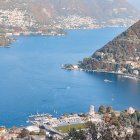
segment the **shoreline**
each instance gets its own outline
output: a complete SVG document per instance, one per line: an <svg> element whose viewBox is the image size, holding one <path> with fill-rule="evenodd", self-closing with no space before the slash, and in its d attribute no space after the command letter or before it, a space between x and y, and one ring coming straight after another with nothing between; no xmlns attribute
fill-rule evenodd
<svg viewBox="0 0 140 140"><path fill-rule="evenodd" d="M11 32L1 33L7 37L12 38L12 37L27 36L39 36L54 37L59 37L66 36L68 31L73 30L98 30L108 28L127 28L123 26L102 26L104 27L100 26L102 27L88 28L77 28L63 29L65 31L62 33L47 33L33 32L13 32L13 33ZM10 48L10 45L14 43L15 41L16 43L16 39L12 39L12 42L9 44L5 46L0 46L0 48Z"/></svg>
<svg viewBox="0 0 140 140"><path fill-rule="evenodd" d="M87 72L91 72L96 73L94 72L99 73L105 73L118 75L123 76L121 77L135 80L140 80L140 77L139 77L129 74L120 73L111 71L99 70L91 70L79 68L66 68L65 66L61 66L61 69L70 70L74 70Z"/></svg>
<svg viewBox="0 0 140 140"><path fill-rule="evenodd" d="M121 73L116 72L106 71L94 70L90 70L92 71L88 71L91 72L104 73L113 74L122 76L122 77L136 80L140 80L140 78L133 75ZM87 72L87 70L82 70L85 71Z"/></svg>
<svg viewBox="0 0 140 140"><path fill-rule="evenodd" d="M19 36L23 35L28 36L32 35L35 36L39 35L42 36L64 36L68 33L66 32L65 31L74 30L95 30L109 28L129 28L125 26L100 26L102 27L88 28L89 27L83 28L78 27L80 28L67 28L63 29L64 31L63 33L56 33L58 32L54 33L47 33L33 32L12 32L14 33L10 32L12 33L8 32L4 33L4 35L9 36Z"/></svg>
<svg viewBox="0 0 140 140"><path fill-rule="evenodd" d="M25 128L32 125L32 126L35 125L39 125L40 122L41 125L43 120L42 120L43 118L45 122L46 122L45 118L58 120L62 120L66 118L75 117L87 117L87 116L89 112L84 111L86 112L82 112L78 113L80 112L68 113L63 113L57 117L55 116L52 115L54 114L45 113L47 114L42 113L32 114L28 115L28 120L25 121L26 125L15 125L11 126L1 125L0 127L4 127L8 129L10 129L14 127L19 128ZM65 122L61 121L60 121L58 125L59 126L57 126L52 122L53 127L66 126L65 125L66 125ZM119 113L125 110L125 108L124 109L116 110L117 109L112 110L116 113ZM99 110L94 110L94 113L95 119L97 115L102 115L97 111ZM69 122L71 121L68 121L67 124L68 126L68 124L77 124L77 122L79 123L79 121L74 121L73 121L70 123ZM130 106L127 108L131 108ZM46 125L48 125L47 122ZM106 104L105 106L107 107ZM92 104L91 106L93 106ZM38 121L39 123L37 123ZM63 125L61 125L62 123Z"/></svg>

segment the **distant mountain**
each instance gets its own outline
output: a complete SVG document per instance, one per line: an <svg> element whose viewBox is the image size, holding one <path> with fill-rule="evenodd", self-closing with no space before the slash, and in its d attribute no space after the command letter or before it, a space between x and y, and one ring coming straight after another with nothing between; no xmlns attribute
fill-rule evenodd
<svg viewBox="0 0 140 140"><path fill-rule="evenodd" d="M140 0L128 0L129 4L130 3L135 7L140 10Z"/></svg>
<svg viewBox="0 0 140 140"><path fill-rule="evenodd" d="M101 19L118 18L124 18L133 17L137 15L138 15L138 11L131 5L126 1L128 0L49 0L50 4L52 5L55 10L57 14L57 16L67 16L75 14L81 16L87 16L91 17L102 20Z"/></svg>
<svg viewBox="0 0 140 140"><path fill-rule="evenodd" d="M84 69L85 70L95 70L100 71L113 72L121 74L129 74L140 78L140 21L139 21L136 23L127 30L118 36L107 44L102 48L96 51L91 57L87 58L84 59L80 64L80 68Z"/></svg>
<svg viewBox="0 0 140 140"><path fill-rule="evenodd" d="M12 23L14 24L13 17L14 16L16 16L17 18L14 17L15 23L17 24L20 22L19 26L30 27L36 27L39 25L50 25L46 27L54 28L52 26L58 27L57 26L59 22L60 28L72 28L70 27L69 26L69 22L75 21L78 23L71 27L76 27L82 20L82 24L80 24L81 27L84 22L86 22L87 25L91 20L91 22L88 26L91 24L96 24L102 26L124 26L122 25L126 26L131 24L140 18L140 12L130 4L129 4L127 0L0 0L0 12L3 16L0 16L0 25L8 23L8 26L13 26ZM11 15L10 14L13 10L15 13ZM16 14L15 10L20 12L18 13L20 14ZM62 23L64 23L64 26L61 26ZM88 21L87 19L86 17L88 17ZM77 16L78 18L74 17ZM20 18L23 17L22 19Z"/></svg>

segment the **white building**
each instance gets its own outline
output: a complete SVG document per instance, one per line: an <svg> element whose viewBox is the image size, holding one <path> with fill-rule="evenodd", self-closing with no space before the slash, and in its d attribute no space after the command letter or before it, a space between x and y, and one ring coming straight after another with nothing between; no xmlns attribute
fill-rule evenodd
<svg viewBox="0 0 140 140"><path fill-rule="evenodd" d="M131 107L130 106L127 110L128 113L130 114L134 114L135 113L135 109Z"/></svg>
<svg viewBox="0 0 140 140"><path fill-rule="evenodd" d="M135 70L134 69L133 74L138 75L139 75L139 71L138 70Z"/></svg>
<svg viewBox="0 0 140 140"><path fill-rule="evenodd" d="M5 127L0 127L0 135L4 133L6 133L6 131L7 131Z"/></svg>
<svg viewBox="0 0 140 140"><path fill-rule="evenodd" d="M78 65L73 65L74 70L75 69L78 69Z"/></svg>
<svg viewBox="0 0 140 140"><path fill-rule="evenodd" d="M40 128L35 126L29 126L25 129L28 130L29 132L33 132L38 133L40 132Z"/></svg>

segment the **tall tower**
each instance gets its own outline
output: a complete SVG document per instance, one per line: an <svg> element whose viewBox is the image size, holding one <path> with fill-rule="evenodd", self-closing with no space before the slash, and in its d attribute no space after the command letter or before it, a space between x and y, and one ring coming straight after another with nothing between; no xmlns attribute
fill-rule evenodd
<svg viewBox="0 0 140 140"><path fill-rule="evenodd" d="M90 116L94 116L95 115L94 106L95 105L91 105L90 108L89 116L90 114Z"/></svg>

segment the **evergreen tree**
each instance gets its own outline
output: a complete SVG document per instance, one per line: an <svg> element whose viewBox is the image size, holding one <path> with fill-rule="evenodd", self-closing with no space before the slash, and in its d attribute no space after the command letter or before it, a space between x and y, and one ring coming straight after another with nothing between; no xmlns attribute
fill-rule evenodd
<svg viewBox="0 0 140 140"><path fill-rule="evenodd" d="M113 111L113 107L111 106L109 107L107 107L107 111L108 113L112 113Z"/></svg>
<svg viewBox="0 0 140 140"><path fill-rule="evenodd" d="M105 106L103 105L99 107L99 111L98 112L102 114L105 114L106 112L107 111Z"/></svg>

